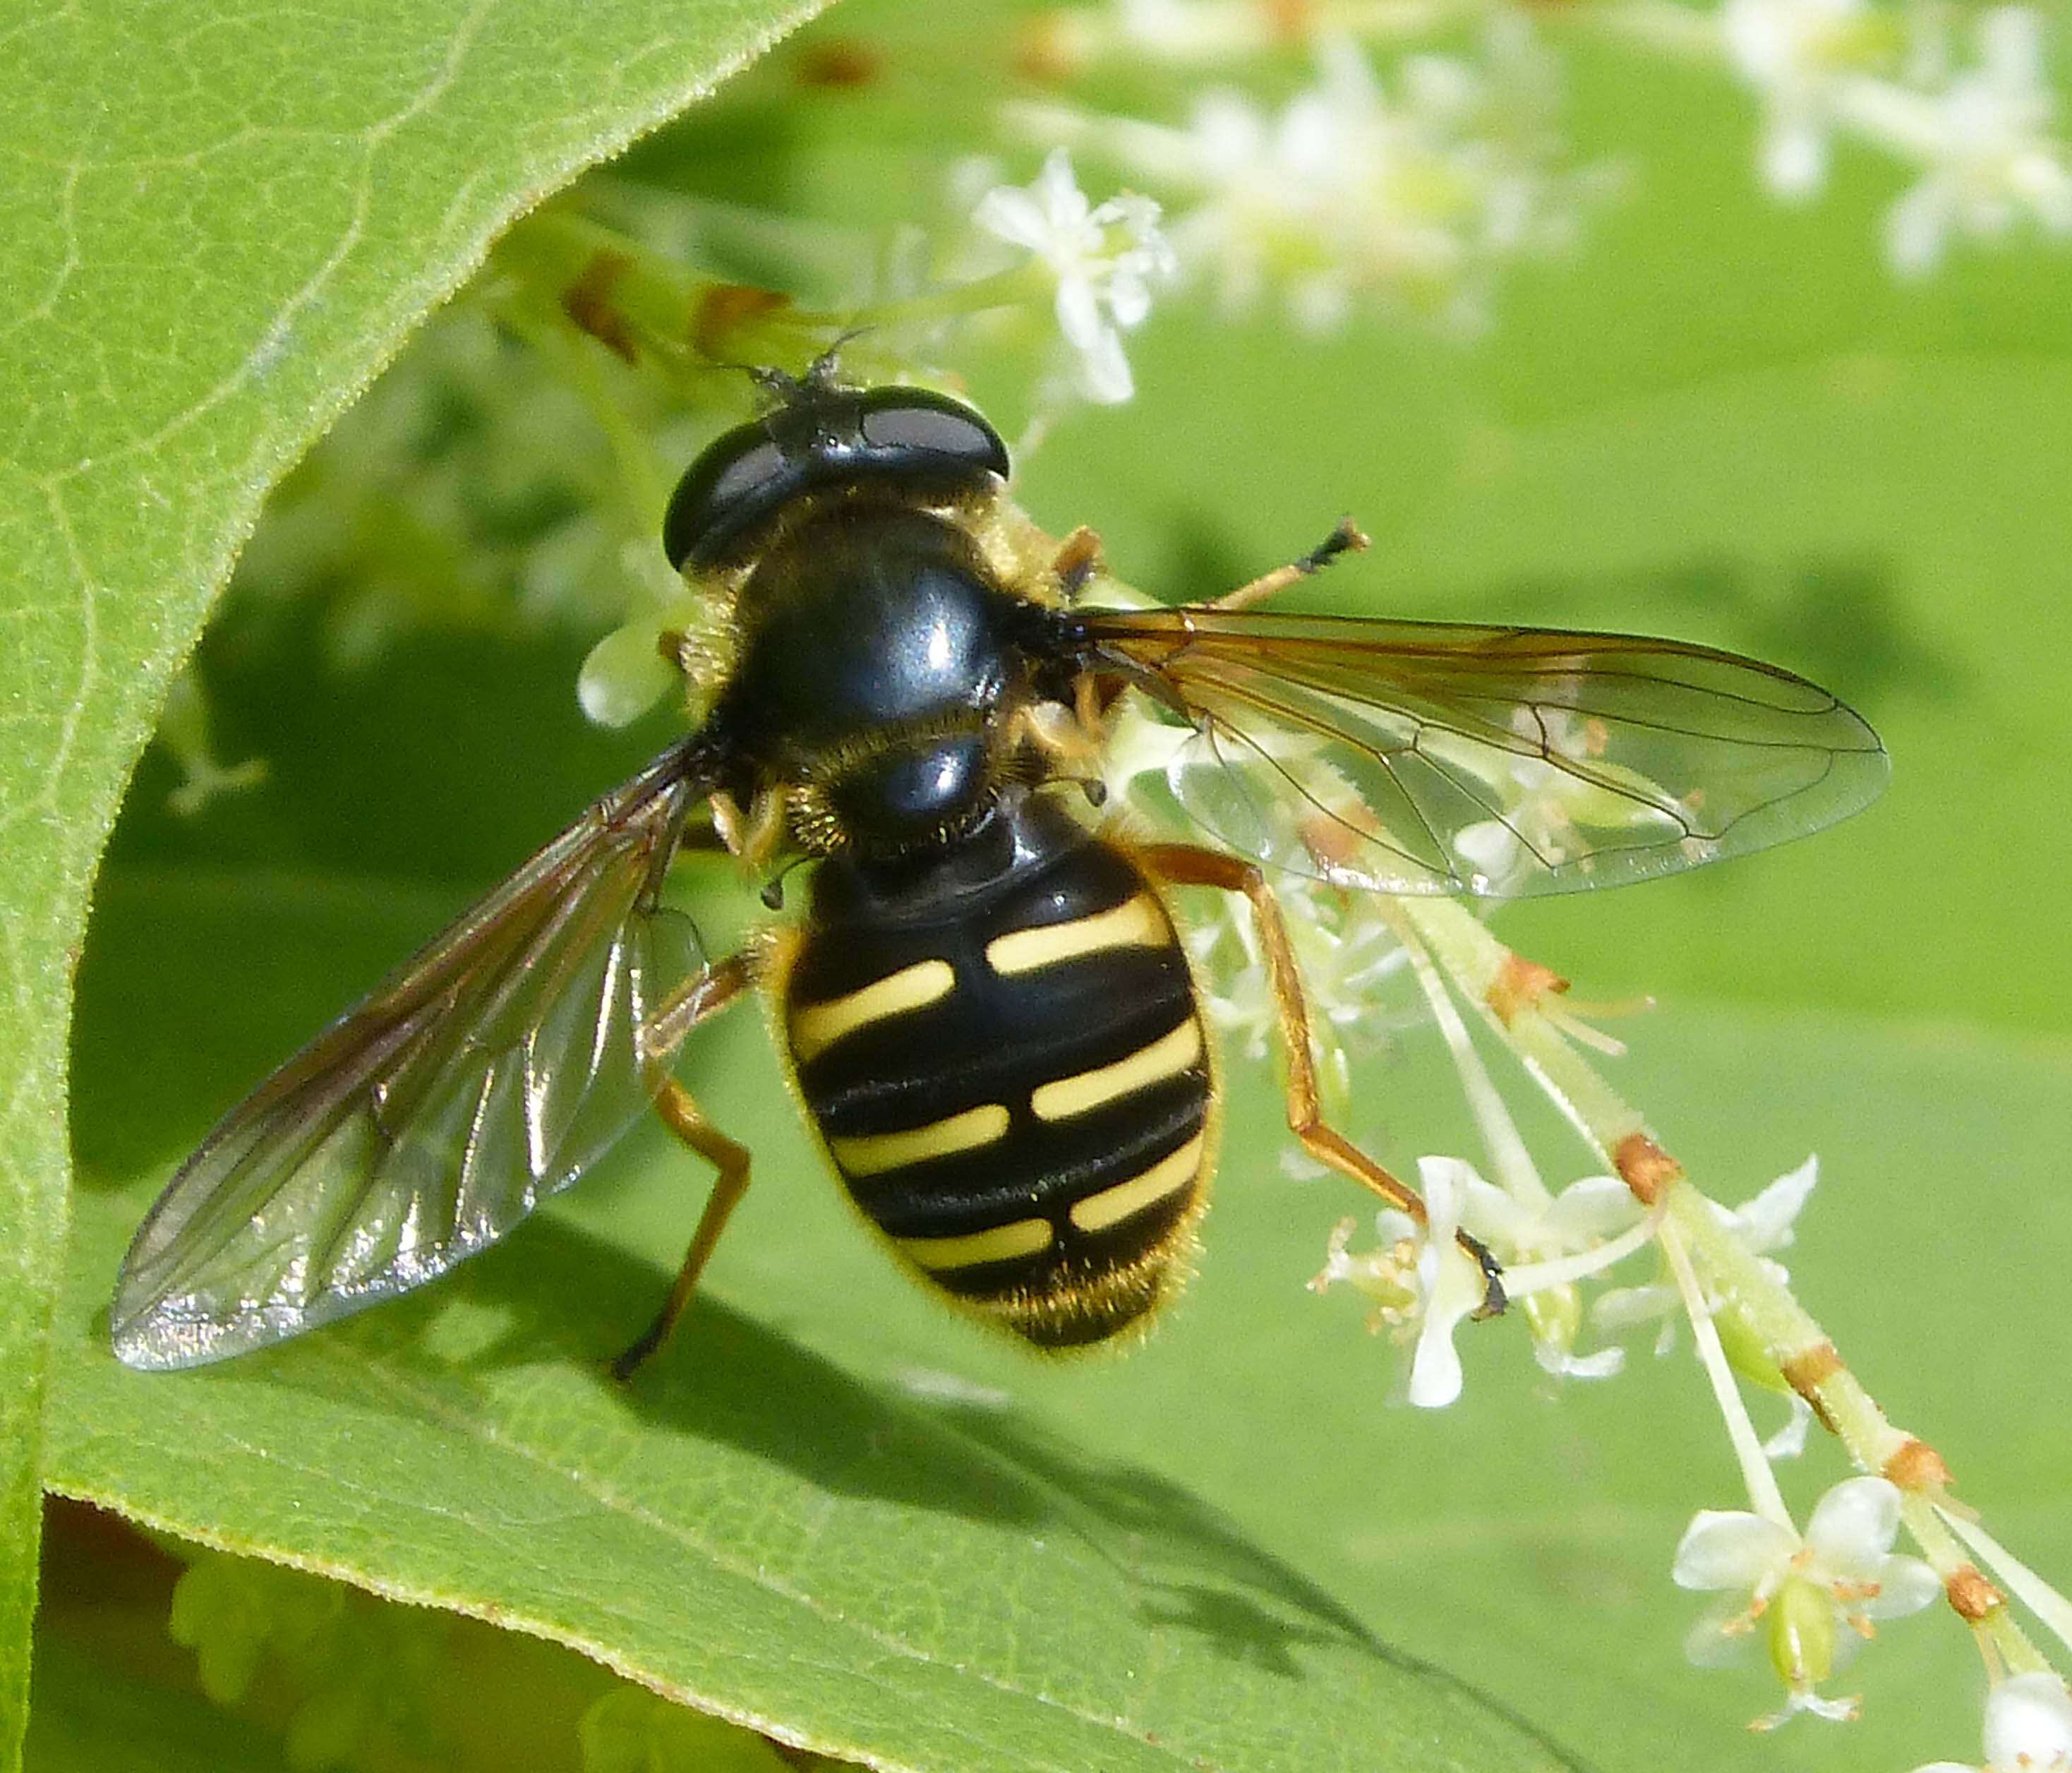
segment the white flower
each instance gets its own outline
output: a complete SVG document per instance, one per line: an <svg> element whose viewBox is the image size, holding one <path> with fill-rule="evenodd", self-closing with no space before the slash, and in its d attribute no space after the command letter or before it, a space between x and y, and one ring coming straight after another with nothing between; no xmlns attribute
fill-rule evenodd
<svg viewBox="0 0 2072 1773"><path fill-rule="evenodd" d="M1126 401L1133 392L1133 381L1120 335L1141 323L1150 311L1150 283L1170 274L1173 255L1157 226L1160 207L1149 199L1125 193L1093 207L1076 182L1067 150L1053 150L1035 181L1027 187L999 186L985 194L972 212L972 221L985 232L1035 255L1056 278L1055 312L1060 333L1077 354L1079 385L1087 397L1105 405Z"/></svg>
<svg viewBox="0 0 2072 1773"><path fill-rule="evenodd" d="M1984 1761L1982 1767L1942 1760L1914 1770L1915 1773L2072 1773L2072 1694L2059 1676L2046 1671L2017 1675L1996 1685L1987 1698L1984 1729Z"/></svg>
<svg viewBox="0 0 2072 1773"><path fill-rule="evenodd" d="M1342 1281L1377 1302L1374 1327L1392 1326L1401 1335L1416 1331L1407 1393L1408 1402L1420 1408L1442 1408L1457 1401L1464 1386L1462 1365L1452 1339L1461 1323L1485 1303L1486 1277L1457 1240L1464 1196L1458 1179L1457 1159L1420 1159L1420 1179L1427 1211L1427 1224L1421 1226L1395 1208L1383 1209L1375 1219L1383 1247L1360 1257L1348 1253L1353 1221L1344 1221L1333 1232L1325 1268L1309 1284L1317 1291Z"/></svg>
<svg viewBox="0 0 2072 1773"><path fill-rule="evenodd" d="M1752 1254L1766 1258L1771 1252L1790 1247L1795 1240L1795 1221L1810 1199L1819 1179L1819 1160L1815 1154L1799 1167L1777 1178L1753 1198L1731 1209L1712 1202L1713 1215ZM1674 1346L1671 1330L1683 1306L1678 1289L1664 1281L1642 1286L1608 1290L1593 1303L1593 1316L1601 1328L1618 1329L1666 1318L1658 1352ZM1766 1264L1779 1280L1789 1279L1781 1264Z"/></svg>
<svg viewBox="0 0 2072 1773"><path fill-rule="evenodd" d="M1298 326L1318 332L1342 324L1361 297L1388 298L1464 331L1484 324L1494 269L1503 259L1566 246L1596 177L1557 171L1563 150L1549 123L1554 86L1550 67L1521 20L1501 18L1492 25L1479 63L1426 55L1405 58L1392 92L1385 92L1359 46L1342 34L1318 38L1317 80L1271 114L1240 91L1205 94L1183 131L1123 119L1083 125L1154 178L1198 194L1171 228L1181 261L1211 272L1227 309L1248 309L1271 286ZM1170 7L1144 0L1138 10L1163 30L1173 25Z"/></svg>
<svg viewBox="0 0 2072 1773"><path fill-rule="evenodd" d="M1836 1722L1854 1716L1854 1701L1823 1699L1816 1689L1874 1629L1873 1621L1919 1611L1941 1594L1940 1582L1925 1561L1890 1551L1900 1524L1900 1492L1885 1479L1867 1476L1844 1480L1817 1504L1803 1537L1786 1524L1746 1511L1700 1511L1678 1546L1672 1569L1674 1582L1687 1589L1724 1592L1727 1598L1703 1616L1686 1641L1687 1655L1701 1666L1729 1660L1761 1635L1772 1663L1788 1689L1786 1709L1762 1722L1768 1728L1803 1711Z"/></svg>
<svg viewBox="0 0 2072 1773"><path fill-rule="evenodd" d="M1893 207L1886 222L1887 247L1894 269L1905 276L1922 276L1936 268L1952 235L1990 241L2004 236L2026 215L2054 235L2072 234L2072 169L2065 146L2049 136L2055 100L2045 80L2038 14L2024 7L2004 6L1987 13L1979 23L1981 65L1954 80L1947 90L1903 114L1896 95L1865 95L1875 122L1889 109L1895 145L1924 160L1927 169L1921 180Z"/></svg>
<svg viewBox="0 0 2072 1773"><path fill-rule="evenodd" d="M1572 1351L1581 1314L1575 1284L1589 1265L1562 1264L1577 1269L1576 1277L1556 1278L1538 1288L1519 1283L1527 1268L1605 1250L1608 1262L1617 1253L1606 1247L1639 1224L1646 1213L1626 1183L1616 1178L1600 1175L1581 1179L1541 1205L1531 1206L1486 1180L1462 1159L1434 1157L1423 1160L1420 1169L1428 1187L1433 1170L1442 1166L1450 1173L1463 1199L1462 1224L1489 1248L1507 1270L1507 1290L1521 1306L1533 1333L1535 1360L1555 1377L1589 1379L1614 1376L1623 1368L1624 1351L1611 1347L1579 1358ZM1522 1271L1515 1280L1507 1271Z"/></svg>
<svg viewBox="0 0 2072 1773"><path fill-rule="evenodd" d="M1829 158L1828 138L1841 78L1864 67L1867 52L1880 45L1878 17L1863 0L1727 0L1720 19L1729 56L1746 81L1759 91L1766 110L1760 162L1766 183L1787 199L1809 196L1824 183Z"/></svg>

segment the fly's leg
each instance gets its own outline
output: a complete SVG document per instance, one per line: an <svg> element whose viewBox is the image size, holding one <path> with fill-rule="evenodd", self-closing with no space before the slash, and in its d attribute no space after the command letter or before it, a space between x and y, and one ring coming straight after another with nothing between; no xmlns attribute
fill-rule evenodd
<svg viewBox="0 0 2072 1773"><path fill-rule="evenodd" d="M1253 913L1287 1063L1286 1110L1289 1128L1308 1154L1422 1224L1428 1222L1424 1203L1415 1191L1323 1121L1314 1059L1309 1009L1295 956L1277 901L1261 870L1255 865L1215 849L1186 845L1152 845L1133 849L1136 859L1157 878L1174 885L1208 886L1244 895ZM1477 1263L1485 1279L1485 1299L1477 1317L1495 1316L1506 1306L1500 1266L1484 1245L1465 1232L1459 1232L1458 1244Z"/></svg>
<svg viewBox="0 0 2072 1773"><path fill-rule="evenodd" d="M1302 579L1314 576L1343 553L1363 551L1369 545L1367 537L1348 518L1343 519L1321 544L1298 559L1276 568L1198 607L1218 611L1245 610L1263 603Z"/></svg>
<svg viewBox="0 0 2072 1773"><path fill-rule="evenodd" d="M1082 524L1072 531L1059 545L1050 567L1064 599L1070 603L1102 570L1102 553L1100 536L1089 527Z"/></svg>
<svg viewBox="0 0 2072 1773"><path fill-rule="evenodd" d="M665 1344L693 1295L700 1276L734 1210L747 1191L751 1160L748 1149L713 1129L682 1084L668 1079L655 1105L664 1122L688 1146L713 1165L717 1173L713 1186L677 1274L658 1314L648 1328L610 1364L615 1377L629 1380L638 1368Z"/></svg>
<svg viewBox="0 0 2072 1773"><path fill-rule="evenodd" d="M751 1162L749 1150L713 1128L687 1089L672 1076L665 1076L656 1100L655 1109L666 1126L687 1146L712 1165L717 1173L712 1190L670 1290L652 1324L610 1364L615 1377L624 1381L665 1344L694 1294L697 1281L733 1211L746 1191ZM697 975L659 1009L650 1024L650 1047L661 1054L672 1054L692 1028L733 1002L754 980L748 957L738 954Z"/></svg>

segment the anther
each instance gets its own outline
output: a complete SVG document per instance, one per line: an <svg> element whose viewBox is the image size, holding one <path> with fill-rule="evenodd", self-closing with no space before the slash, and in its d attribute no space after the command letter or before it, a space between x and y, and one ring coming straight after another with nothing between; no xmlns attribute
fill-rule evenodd
<svg viewBox="0 0 2072 1773"><path fill-rule="evenodd" d="M1683 1166L1644 1133L1634 1132L1621 1141L1612 1154L1618 1174L1643 1206L1654 1207L1665 1187L1684 1177Z"/></svg>
<svg viewBox="0 0 2072 1773"><path fill-rule="evenodd" d="M1523 1010L1536 1007L1542 998L1549 993L1565 993L1570 988L1569 981L1547 967L1508 952L1497 976L1486 993L1485 1001L1500 1022L1508 1028Z"/></svg>
<svg viewBox="0 0 2072 1773"><path fill-rule="evenodd" d="M1948 1490L1953 1484L1953 1477L1940 1454L1932 1446L1918 1438L1910 1437L1883 1464L1881 1474L1903 1491L1938 1492Z"/></svg>
<svg viewBox="0 0 2072 1773"><path fill-rule="evenodd" d="M2005 1605L2004 1594L1974 1565L1966 1563L1951 1573L1944 1580L1945 1594L1953 1610L1967 1623L1976 1626Z"/></svg>

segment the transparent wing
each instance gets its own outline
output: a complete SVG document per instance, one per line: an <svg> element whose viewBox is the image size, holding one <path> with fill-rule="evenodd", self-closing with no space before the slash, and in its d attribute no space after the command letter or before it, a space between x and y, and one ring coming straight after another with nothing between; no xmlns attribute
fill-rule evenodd
<svg viewBox="0 0 2072 1773"><path fill-rule="evenodd" d="M215 1360L301 1332L429 1281L509 1231L543 1199L574 1180L649 1105L675 1054L656 1046L654 1011L703 962L689 922L656 899L684 820L709 789L688 744L668 753L548 846L231 1110L175 1176L140 1228L125 1258L110 1318L115 1352L130 1366L160 1369Z"/></svg>
<svg viewBox="0 0 2072 1773"><path fill-rule="evenodd" d="M1159 792L1223 845L1285 868L1379 891L1523 895L1623 883L1745 853L1813 831L1863 807L1879 792L1888 775L1884 748L1863 719L1827 692L1781 668L1701 646L1614 635L1178 608L1081 614L1091 639L1185 723L1147 738L1164 780Z"/></svg>

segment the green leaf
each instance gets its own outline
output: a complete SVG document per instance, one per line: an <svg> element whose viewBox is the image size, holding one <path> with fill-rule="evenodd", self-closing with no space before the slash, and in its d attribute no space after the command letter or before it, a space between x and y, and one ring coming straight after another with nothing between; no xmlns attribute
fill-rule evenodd
<svg viewBox="0 0 2072 1773"><path fill-rule="evenodd" d="M276 785L184 835L168 832L148 778L89 950L75 1119L89 1198L61 1327L52 1467L60 1483L210 1538L466 1605L617 1656L663 1689L904 1765L1030 1764L1104 1704L1121 1752L1244 1764L1443 1765L1409 1736L1435 1689L1394 1652L1450 1668L1610 1773L1907 1765L1976 1750L1976 1659L1944 1614L1892 1623L1840 1689L1866 1693L1867 1721L1842 1738L1807 1723L1758 1742L1739 1726L1776 1702L1770 1682L1688 1670L1668 1559L1692 1510L1741 1499L1698 1376L1682 1355L1545 1405L1514 1323L1470 1333L1468 1399L1435 1418L1384 1407L1400 1358L1361 1337L1352 1305L1301 1293L1346 1197L1281 1180L1278 1103L1240 1066L1220 1199L1195 1294L1132 1360L1032 1368L913 1294L842 1211L749 1022L697 1047L691 1077L731 1130L754 1133L761 1176L683 1341L627 1399L597 1382L593 1365L643 1321L679 1253L705 1179L653 1136L452 1286L280 1354L206 1374L142 1380L109 1366L99 1317L123 1237L175 1158L269 1064L631 761L575 722L569 690L581 651L427 641L355 687L325 679L306 649L225 660L227 753L274 763ZM1302 594L1311 606L1644 628L1744 647L1832 678L1879 721L1898 765L1886 804L1815 844L1638 892L1523 908L1504 931L1594 994L1665 992L1618 1076L1708 1187L1737 1199L1817 1148L1827 1176L1791 1260L1804 1294L1876 1393L1945 1450L1991 1526L2049 1573L2072 1568L2064 1513L2066 1217L2054 1106L2072 1092L2061 910L2047 886L2072 868L2072 824L2056 817L2072 623L2063 579L2072 327L2060 259L2019 252L1959 264L1930 289L1897 290L1875 259L1889 175L1849 163L1816 211L1782 212L1755 190L1749 107L1725 82L1578 46L1577 126L1645 175L1577 261L1514 279L1479 348L1365 324L1317 347L1180 311L1138 335L1139 402L1063 424L1022 477L1030 508L1056 529L1093 521L1129 576L1170 596L1219 588L1299 549L1350 507L1379 546ZM918 156L941 150L935 93L896 68L882 109L868 90L799 119L744 96L656 149L699 189L832 216L909 213ZM1385 1157L1474 1149L1450 1075L1423 1046L1371 1074ZM1448 1722L1449 1749L1531 1759L1471 1710ZM1840 1471L1819 1443L1786 1484L1801 1508ZM967 101L994 64L941 33ZM1558 1182L1562 1133L1533 1129ZM608 1499L569 1487L608 1471Z"/></svg>
<svg viewBox="0 0 2072 1773"><path fill-rule="evenodd" d="M726 1126L755 1132L760 1175L680 1340L627 1392L599 1364L638 1330L664 1285L705 1177L647 1131L593 1182L444 1286L273 1353L187 1375L132 1375L105 1351L105 1298L124 1240L162 1170L108 1187L103 1163L193 1134L173 1105L220 1093L298 1022L290 993L196 1020L207 958L236 942L287 960L309 1007L339 1000L437 914L420 896L311 892L276 875L113 874L106 882L81 1008L81 1154L90 1178L61 1323L49 1470L58 1487L215 1545L281 1557L569 1642L668 1694L879 1765L930 1768L1543 1766L1556 1762L1421 1662L1456 1669L1611 1773L1673 1764L1696 1739L1719 1772L1830 1766L1827 1740L1808 1730L1753 1744L1739 1726L1774 1702L1765 1680L1687 1669L1677 1648L1696 1603L1668 1582L1672 1548L1696 1507L1737 1505L1733 1468L1685 1353L1565 1395L1549 1408L1512 1321L1466 1333L1467 1400L1435 1415L1389 1405L1402 1356L1363 1335L1355 1303L1303 1291L1347 1194L1283 1177L1268 1080L1240 1072L1224 1174L1195 1289L1149 1343L1124 1361L1042 1363L996 1344L915 1292L862 1233L796 1126L759 1028L743 1018L700 1041L690 1075ZM2072 1333L2062 1316L2005 1335L2008 1304L2049 1286L2044 1251L2072 1234L2063 1191L2034 1188L2057 1144L2050 1106L2072 1094L2072 1053L1844 1020L1692 1009L1632 1030L1644 1056L1622 1071L1702 1180L1734 1199L1819 1148L1825 1173L1794 1269L1873 1388L1944 1448L1988 1520L2047 1570L2072 1561L2072 1527L2054 1504L2072 1440L2060 1415L2008 1417L2028 1372L2066 1371ZM1845 1686L1868 1701L1849 1746L1866 1767L1965 1749L1975 1728L1970 1645L1941 1615L1891 1623ZM1457 1091L1429 1035L1391 1070L1388 1120L1416 1124L1416 1149L1466 1148ZM166 1054L187 1084L161 1099L120 1095L120 1052ZM1801 1507L1839 1473L1819 1447L1787 1483Z"/></svg>
<svg viewBox="0 0 2072 1773"><path fill-rule="evenodd" d="M281 1747L261 1731L227 1716L198 1696L161 1686L130 1672L113 1675L105 1648L41 1636L38 1643L26 1762L37 1773L287 1773Z"/></svg>
<svg viewBox="0 0 2072 1773"><path fill-rule="evenodd" d="M392 353L405 329L458 283L501 225L575 172L680 108L813 10L818 0L609 0L576 8L545 0L401 0L252 11L210 4L11 6L1 33L9 74L0 172L0 375L10 417L0 450L0 823L9 862L0 889L0 999L9 1005L0 1050L0 1765L12 1765L24 1705L35 1553L35 1459L50 1294L63 1232L67 1008L90 873L164 690L270 484Z"/></svg>
<svg viewBox="0 0 2072 1773"><path fill-rule="evenodd" d="M1550 1768L1568 1763L1453 1680L1400 1657L1330 1593L1193 1495L1186 1473L1118 1458L1100 1431L1026 1407L1023 1392L1053 1377L1043 1365L998 1367L998 1350L892 1276L809 1156L750 1018L700 1067L737 1125L777 1124L740 1237L751 1284L722 1286L680 1341L627 1390L602 1369L652 1310L695 1203L680 1155L646 1129L582 1216L541 1224L467 1269L456 1286L255 1359L158 1380L117 1367L105 1346L107 1281L143 1199L137 1187L99 1187L109 1137L133 1150L140 1129L108 1125L113 1010L138 1050L193 1054L175 1100L193 1100L224 1076L221 1043L194 1023L195 976L154 962L155 950L202 965L230 939L311 963L297 988L340 993L370 958L409 941L425 907L367 889L318 895L279 878L125 881L109 875L83 1000L80 1087L85 1174L51 1415L48 1480L57 1488L221 1549L261 1553L561 1639L681 1701L874 1765L960 1772L1083 1767ZM1221 1382L1194 1400L1188 1438L1244 1435L1271 1394ZM1294 1276L1285 1305L1366 1362L1364 1339L1307 1311ZM1098 1385L1118 1368L1078 1367Z"/></svg>

